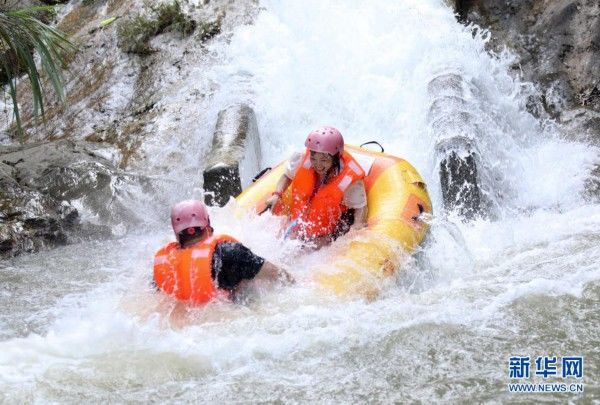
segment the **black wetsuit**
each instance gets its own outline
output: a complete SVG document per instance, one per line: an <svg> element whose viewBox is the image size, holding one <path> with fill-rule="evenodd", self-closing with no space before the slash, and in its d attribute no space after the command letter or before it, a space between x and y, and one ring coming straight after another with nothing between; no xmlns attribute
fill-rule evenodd
<svg viewBox="0 0 600 405"><path fill-rule="evenodd" d="M212 259L212 264L211 275L217 286L222 289L229 290L233 290L239 285L241 281L253 279L260 270L266 259L256 255L249 249L240 243L232 242L221 242L216 245Z"/></svg>

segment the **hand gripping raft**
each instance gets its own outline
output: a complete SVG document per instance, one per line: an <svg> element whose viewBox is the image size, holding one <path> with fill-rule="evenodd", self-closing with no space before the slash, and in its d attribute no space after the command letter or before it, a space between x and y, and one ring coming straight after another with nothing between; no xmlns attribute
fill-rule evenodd
<svg viewBox="0 0 600 405"><path fill-rule="evenodd" d="M339 295L361 295L367 298L374 298L380 290L383 280L401 270L404 257L415 250L425 237L429 225L423 221L424 214L432 214L432 206L425 183L414 167L405 160L388 154L365 150L358 147L347 145L346 149L361 165L367 174L364 180L368 202L367 227L353 235L351 240L344 242L340 240L333 243L342 244L328 265L315 268L315 276L318 283L325 288ZM237 197L238 204L244 209L259 212L265 210L265 201L271 194L279 178L284 172L285 160L260 178ZM281 198L285 208L283 213L288 215L291 204L290 186Z"/></svg>

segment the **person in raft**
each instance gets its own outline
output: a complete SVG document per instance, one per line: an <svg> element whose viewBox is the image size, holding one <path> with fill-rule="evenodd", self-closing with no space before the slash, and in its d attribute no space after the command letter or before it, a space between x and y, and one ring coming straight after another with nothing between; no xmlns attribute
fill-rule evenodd
<svg viewBox="0 0 600 405"><path fill-rule="evenodd" d="M358 228L366 226L367 210L367 198L364 181L365 173L358 163L344 148L344 140L342 134L335 128L326 126L310 132L305 142L306 150L292 155L288 162L285 172L279 180L273 194L265 201L275 214L282 212L278 204L286 189L291 186L292 199L290 219L286 236L310 242L317 248L329 243L349 230L351 226Z"/></svg>
<svg viewBox="0 0 600 405"><path fill-rule="evenodd" d="M179 300L197 303L205 303L218 296L233 298L237 288L246 280L279 280L293 283L293 279L287 272L262 258L230 236L214 234L206 207L201 201L188 200L176 204L171 211L171 221L177 240L161 248L154 256L154 282L157 288Z"/></svg>

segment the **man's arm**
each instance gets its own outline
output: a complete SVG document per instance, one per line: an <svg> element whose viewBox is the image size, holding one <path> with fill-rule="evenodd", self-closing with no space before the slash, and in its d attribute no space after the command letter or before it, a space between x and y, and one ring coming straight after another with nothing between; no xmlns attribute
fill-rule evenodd
<svg viewBox="0 0 600 405"><path fill-rule="evenodd" d="M295 281L293 277L284 269L275 265L271 262L265 261L258 273L255 277L255 279L261 279L273 281L281 281L287 283L294 283Z"/></svg>
<svg viewBox="0 0 600 405"><path fill-rule="evenodd" d="M265 259L255 254L241 243L229 242L222 242L217 245L213 258L213 277L220 288L231 290L235 289L243 280L251 280L257 278L265 280L276 280L289 281L293 279L286 271L265 260Z"/></svg>

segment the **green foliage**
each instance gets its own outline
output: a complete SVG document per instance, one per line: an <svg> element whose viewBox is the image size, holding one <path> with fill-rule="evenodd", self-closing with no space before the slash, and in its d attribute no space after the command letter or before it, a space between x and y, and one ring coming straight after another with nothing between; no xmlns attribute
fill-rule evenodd
<svg viewBox="0 0 600 405"><path fill-rule="evenodd" d="M68 0L42 0L42 4L43 3L47 5L56 5L63 4L68 2Z"/></svg>
<svg viewBox="0 0 600 405"><path fill-rule="evenodd" d="M155 35L155 23L143 16L138 15L125 21L118 26L118 32L117 30L119 48L126 52L144 55L151 53L152 49L147 42Z"/></svg>
<svg viewBox="0 0 600 405"><path fill-rule="evenodd" d="M151 8L152 14L150 17L139 15L124 21L120 24L117 31L119 47L125 52L146 55L154 51L150 46L148 42L155 36L168 30L178 32L183 36L189 35L195 30L196 22L184 14L178 1L175 0L171 3L163 3Z"/></svg>
<svg viewBox="0 0 600 405"><path fill-rule="evenodd" d="M100 28L104 28L110 25L115 21L116 21L118 17L110 17L110 18L103 20L99 25Z"/></svg>
<svg viewBox="0 0 600 405"><path fill-rule="evenodd" d="M158 32L162 32L168 28L176 32L180 32L182 36L190 35L194 30L196 26L196 22L184 14L181 9L180 3L176 0L169 4L162 4L153 9L157 16Z"/></svg>
<svg viewBox="0 0 600 405"><path fill-rule="evenodd" d="M202 23L199 28L199 34L200 40L204 42L213 37L221 32L221 22L222 18L220 16L217 20L209 22Z"/></svg>
<svg viewBox="0 0 600 405"><path fill-rule="evenodd" d="M32 88L33 108L34 115L44 115L44 93L40 71L37 66L34 57L34 52L38 54L41 66L55 91L59 100L64 101L65 99L62 69L66 64L66 55L74 51L76 47L64 34L40 21L37 17L42 13L54 13L54 8L49 6L33 7L16 11L0 12L0 51L4 55L0 60L0 66L5 74L13 104L13 111L17 125L17 129L21 137L21 141L24 141L22 125L17 96L17 80L20 72L24 72L28 77Z"/></svg>

